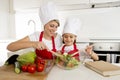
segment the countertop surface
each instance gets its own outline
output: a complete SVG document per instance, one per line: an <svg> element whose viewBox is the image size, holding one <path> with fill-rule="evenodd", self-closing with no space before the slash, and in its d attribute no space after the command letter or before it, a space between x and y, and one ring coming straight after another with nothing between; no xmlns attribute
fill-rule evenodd
<svg viewBox="0 0 120 80"><path fill-rule="evenodd" d="M77 68L72 70L65 70L58 68L60 67L54 66L53 68L50 72L47 78L47 80L120 80L120 75L111 76L109 77L105 77L95 72L90 69L89 69L82 64ZM116 64L119 65L120 67L120 64Z"/></svg>
<svg viewBox="0 0 120 80"><path fill-rule="evenodd" d="M10 68L1 66L0 69L0 80L5 80L3 79L8 80L18 80L16 79L21 80L120 80L120 75L111 76L109 77L105 77L95 72L90 69L89 69L82 64L80 64L79 67L76 68L71 70L65 70L60 68L55 65L52 69L48 74L49 75L41 76L37 73L38 74L30 74L26 73L20 74L16 74L13 69L12 67L12 69ZM120 66L120 63L116 64L114 65Z"/></svg>
<svg viewBox="0 0 120 80"><path fill-rule="evenodd" d="M46 80L47 74L44 75L39 73L39 72L34 73L34 74L26 72L22 72L19 74L15 73L14 70L14 66L12 65L8 65L10 66L1 66L0 69L0 80Z"/></svg>

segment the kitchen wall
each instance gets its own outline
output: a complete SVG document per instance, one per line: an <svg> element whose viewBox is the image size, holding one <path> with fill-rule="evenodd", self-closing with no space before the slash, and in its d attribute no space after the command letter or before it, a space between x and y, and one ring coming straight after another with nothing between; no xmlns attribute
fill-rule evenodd
<svg viewBox="0 0 120 80"><path fill-rule="evenodd" d="M101 40L101 39L106 40L118 40L116 41L120 40L120 26L119 28L120 24L119 25L120 17L120 7L113 7L109 8L95 8L87 9L75 10L59 11L59 16L61 23L61 25L59 29L58 30L58 31L61 35L64 24L64 22L66 18L72 16L79 17L82 23L81 29L80 27L79 29L78 36L78 40L76 40L80 42L85 41L89 41L89 39L92 40L96 39ZM39 18L38 12L37 8L36 11L35 11L31 9L32 12L29 13L29 11L17 12L16 13L16 33L18 38L20 38L28 34L37 30L41 30L41 24ZM31 23L32 24L28 25L29 20L33 20L35 23L35 25L32 21ZM26 30L23 32L25 32L23 35L22 30ZM21 29L21 30L19 29L20 27Z"/></svg>
<svg viewBox="0 0 120 80"><path fill-rule="evenodd" d="M97 4L95 5L96 7L98 2L100 6L101 5L101 3L107 2L118 1L120 0L104 0L106 1L100 0L102 1L94 0L83 0L85 1L80 0L70 1L68 3L68 0L60 0L62 1L56 0L49 0L56 2L57 6L59 10L58 15L59 13L61 24L61 26L58 31L61 35L63 27L65 18L69 16L75 16L79 17L82 23L82 28L81 26L79 33L78 31L79 39L77 40L82 39L86 39L86 41L89 39L93 40L94 39L112 39L119 40L120 38L119 26L120 26L119 22L120 18L120 8L118 7L119 5L115 7L109 7L109 5L107 4L103 5L106 6L105 9L102 4L102 8L91 8L91 4ZM41 25L39 18L38 11L40 4L44 1L50 1L48 0L9 0L4 0L2 3L2 0L1 0L0 17L0 33L3 35L0 35L0 38L3 39L16 39L21 38L28 34L41 29L40 27ZM28 25L29 20L34 20L29 24ZM24 30L25 34L22 34L21 30ZM22 3L27 3L26 5ZM4 22L2 21L4 18ZM115 5L114 3L113 5ZM15 18L15 22L14 20ZM5 27L2 27L3 26ZM21 26L21 29L20 28Z"/></svg>
<svg viewBox="0 0 120 80"><path fill-rule="evenodd" d="M7 39L5 38L9 37L8 32L9 18L9 1L7 0L2 1L4 0L0 0L0 39L4 39L2 38Z"/></svg>
<svg viewBox="0 0 120 80"><path fill-rule="evenodd" d="M91 9L79 10L73 10L69 11L66 13L65 13L66 15L79 17L82 23L82 25L78 33L79 37L80 36L84 35L90 39L113 39L117 40L119 39L120 41L120 23L119 25L120 17L120 7L113 7L111 8L95 8Z"/></svg>

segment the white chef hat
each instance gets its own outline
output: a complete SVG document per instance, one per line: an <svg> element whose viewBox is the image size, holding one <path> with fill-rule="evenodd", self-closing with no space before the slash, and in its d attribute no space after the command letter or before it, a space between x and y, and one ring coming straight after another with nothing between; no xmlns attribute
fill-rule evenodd
<svg viewBox="0 0 120 80"><path fill-rule="evenodd" d="M78 31L79 31L81 26L81 22L79 18L75 17L71 17L67 19L64 26L63 33L63 34L67 33L71 33L77 36Z"/></svg>
<svg viewBox="0 0 120 80"><path fill-rule="evenodd" d="M45 5L45 3L41 5L40 9L39 10L39 14L41 21L43 25L47 24L49 21L54 20L58 20L58 17L56 7L54 3L53 2L49 2L47 3Z"/></svg>

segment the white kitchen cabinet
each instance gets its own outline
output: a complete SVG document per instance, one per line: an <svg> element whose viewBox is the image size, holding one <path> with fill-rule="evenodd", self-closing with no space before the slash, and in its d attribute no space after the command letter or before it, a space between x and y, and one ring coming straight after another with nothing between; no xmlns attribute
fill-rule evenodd
<svg viewBox="0 0 120 80"><path fill-rule="evenodd" d="M14 10L28 9L34 8L32 9L39 8L42 3L45 2L51 1L55 3L56 5L61 6L71 5L74 6L79 4L80 5L84 6L85 5L86 7L86 4L97 3L102 3L111 2L120 1L120 0L13 0L14 8Z"/></svg>
<svg viewBox="0 0 120 80"><path fill-rule="evenodd" d="M90 3L102 3L113 2L120 1L120 0L90 0Z"/></svg>
<svg viewBox="0 0 120 80"><path fill-rule="evenodd" d="M35 8L39 7L41 2L43 1L41 0L13 0L14 11L15 10L19 10L26 9Z"/></svg>
<svg viewBox="0 0 120 80"><path fill-rule="evenodd" d="M59 5L64 5L77 4L89 4L89 0L43 0L46 1L52 1Z"/></svg>
<svg viewBox="0 0 120 80"><path fill-rule="evenodd" d="M18 10L27 9L32 9L39 8L41 4L45 2L50 1L54 2L56 5L61 6L68 5L81 4L89 4L89 0L13 0L14 8L14 10Z"/></svg>

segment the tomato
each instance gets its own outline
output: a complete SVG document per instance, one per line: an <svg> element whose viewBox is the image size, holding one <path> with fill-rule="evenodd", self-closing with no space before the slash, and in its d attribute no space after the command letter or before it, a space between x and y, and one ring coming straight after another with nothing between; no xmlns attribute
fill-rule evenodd
<svg viewBox="0 0 120 80"><path fill-rule="evenodd" d="M27 69L28 72L30 73L34 73L36 70L36 66L34 65L29 65Z"/></svg>
<svg viewBox="0 0 120 80"><path fill-rule="evenodd" d="M35 62L36 64L41 63L41 59L40 59L37 57L36 56Z"/></svg>
<svg viewBox="0 0 120 80"><path fill-rule="evenodd" d="M44 65L45 65L45 60L41 60L41 62L40 63Z"/></svg>
<svg viewBox="0 0 120 80"><path fill-rule="evenodd" d="M25 72L27 71L28 65L22 65L21 68L22 71Z"/></svg>
<svg viewBox="0 0 120 80"><path fill-rule="evenodd" d="M37 70L38 72L42 72L44 69L44 65L42 64L38 64L37 66Z"/></svg>
<svg viewBox="0 0 120 80"><path fill-rule="evenodd" d="M41 64L45 65L45 60L43 59L38 58L40 57L36 57L35 62L37 64Z"/></svg>

